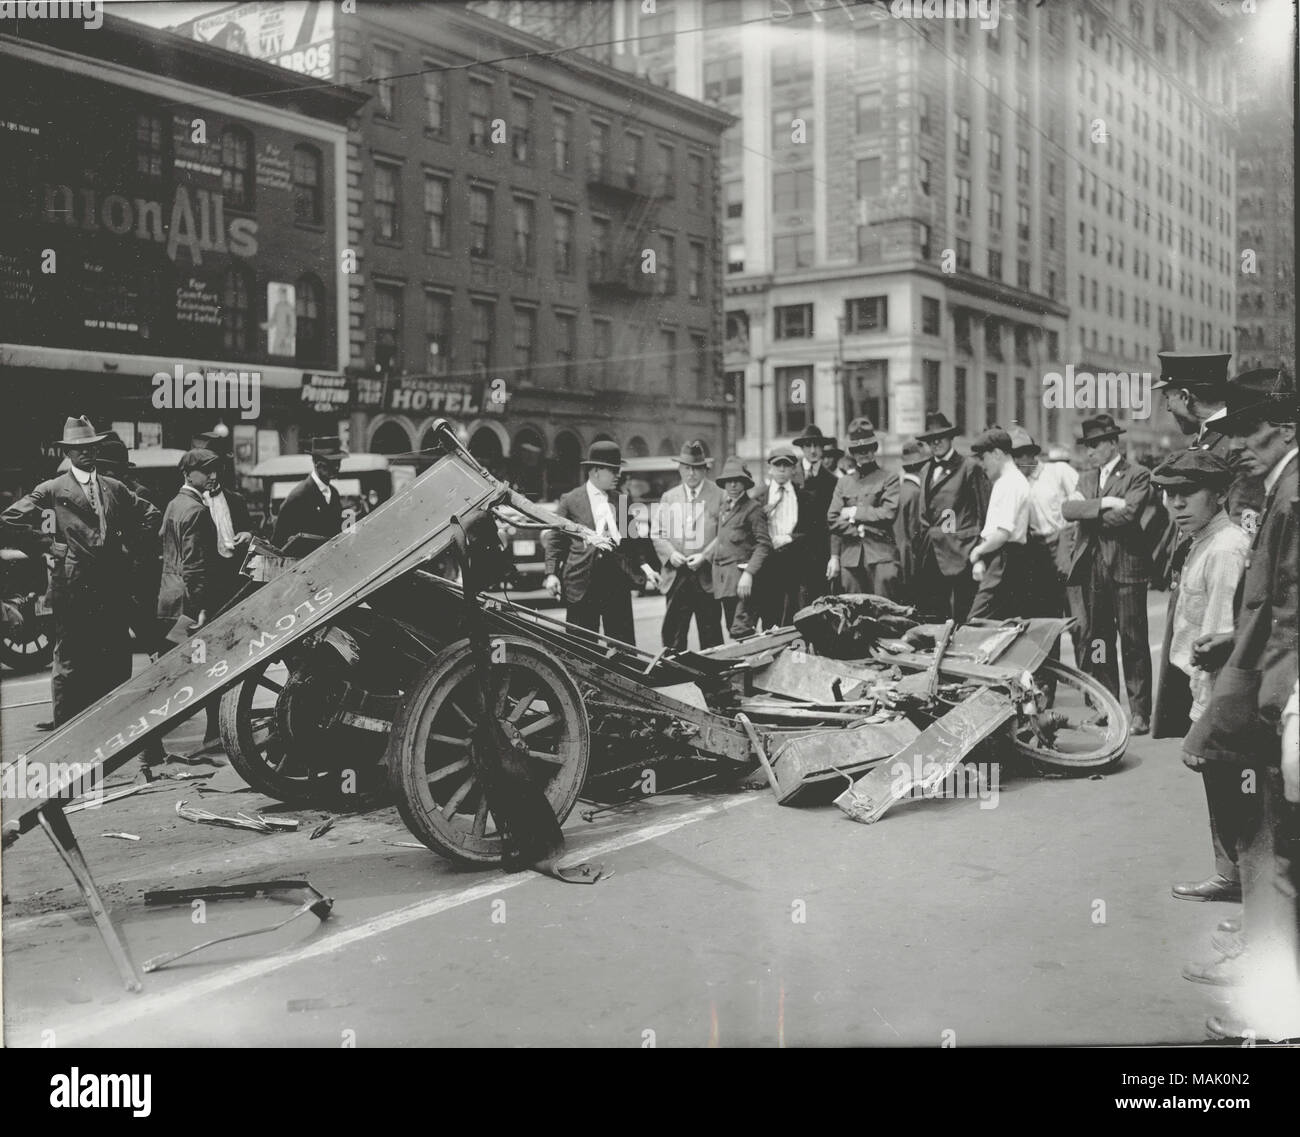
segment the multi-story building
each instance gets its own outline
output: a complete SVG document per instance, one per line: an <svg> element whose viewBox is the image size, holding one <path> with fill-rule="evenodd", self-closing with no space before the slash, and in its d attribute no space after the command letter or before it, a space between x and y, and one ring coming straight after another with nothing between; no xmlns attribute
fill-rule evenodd
<svg viewBox="0 0 1300 1137"><path fill-rule="evenodd" d="M1238 368L1281 366L1295 374L1295 194L1293 81L1291 45L1294 41L1294 23L1275 51L1261 52L1256 41L1243 38L1241 64L1250 82L1241 81L1238 96L1238 121L1235 137L1237 153L1237 242L1238 270L1236 295ZM1276 7L1292 14L1295 8L1281 0ZM1286 30L1284 18L1275 26L1280 36Z"/></svg>
<svg viewBox="0 0 1300 1137"><path fill-rule="evenodd" d="M1232 140L1223 111L1233 97L1224 26L1210 3L1081 0L1070 6L1002 2L995 21L980 20L975 4L953 18L892 18L893 5L818 8L816 14L758 0L657 0L652 13L630 0L613 0L617 63L735 113L741 120L723 138L722 170L728 325L726 382L740 414L739 452L752 456L811 420L838 433L855 414L866 413L887 431L887 452L918 427L924 409L941 409L969 435L993 421L1019 421L1049 441L1072 442L1086 408L1045 406L1046 382L1071 364L1075 373L1157 374L1159 348L1232 350L1232 283L1227 241L1233 230ZM1177 434L1163 409L1117 406L1137 450L1172 444ZM559 20L541 34L578 46Z"/></svg>
<svg viewBox="0 0 1300 1137"><path fill-rule="evenodd" d="M65 418L83 414L117 430L130 447L188 447L192 435L225 421L243 470L295 438L304 378L321 373L341 376L346 359L347 298L335 268L347 239L344 215L346 124L365 97L336 87L296 91L292 76L267 64L106 16L102 27L88 29L71 19L9 20L0 25L0 68L8 83L0 121L0 369L8 413L0 419L5 491L30 485L53 468ZM182 386L154 383L155 375L174 376L179 368Z"/></svg>

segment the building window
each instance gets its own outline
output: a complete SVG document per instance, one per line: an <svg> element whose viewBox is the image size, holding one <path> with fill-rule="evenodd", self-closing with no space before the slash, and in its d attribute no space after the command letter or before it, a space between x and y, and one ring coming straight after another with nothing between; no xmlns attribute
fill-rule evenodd
<svg viewBox="0 0 1300 1137"><path fill-rule="evenodd" d="M591 126L588 155L588 173L591 180L602 181L607 180L609 165L609 128L606 124L592 121Z"/></svg>
<svg viewBox="0 0 1300 1137"><path fill-rule="evenodd" d="M688 286L688 297L692 300L701 300L704 294L705 260L705 247L701 242L691 241L689 247L690 256Z"/></svg>
<svg viewBox="0 0 1300 1137"><path fill-rule="evenodd" d="M479 376L490 370L492 363L491 347L493 339L494 305L491 301L476 300L471 302L471 366L474 373Z"/></svg>
<svg viewBox="0 0 1300 1137"><path fill-rule="evenodd" d="M725 216L729 219L739 218L743 216L743 183L739 181L731 181L724 184L725 208Z"/></svg>
<svg viewBox="0 0 1300 1137"><path fill-rule="evenodd" d="M813 204L813 172L811 168L779 171L773 175L773 209L776 213L795 211L811 211Z"/></svg>
<svg viewBox="0 0 1300 1137"><path fill-rule="evenodd" d="M988 219L990 230L997 232L1002 229L1002 217L1003 201L1002 194L997 191L990 191L989 198L990 202Z"/></svg>
<svg viewBox="0 0 1300 1137"><path fill-rule="evenodd" d="M704 66L704 98L709 101L717 101L728 96L741 95L743 88L743 60L741 55L733 55L727 57L706 62ZM705 5L706 14L712 5Z"/></svg>
<svg viewBox="0 0 1300 1137"><path fill-rule="evenodd" d="M969 177L957 176L956 211L958 216L971 217L971 183Z"/></svg>
<svg viewBox="0 0 1300 1137"><path fill-rule="evenodd" d="M422 77L424 98L425 128L427 132L438 135L444 133L446 122L446 75L440 72L426 70ZM425 63L426 69L436 65Z"/></svg>
<svg viewBox="0 0 1300 1137"><path fill-rule="evenodd" d="M884 360L846 361L843 372L847 422L861 416L870 419L878 431L888 430L888 361Z"/></svg>
<svg viewBox="0 0 1300 1137"><path fill-rule="evenodd" d="M856 101L856 132L860 135L877 133L881 128L881 118L882 96L879 88L858 93Z"/></svg>
<svg viewBox="0 0 1300 1137"><path fill-rule="evenodd" d="M984 411L985 427L990 426L999 422L999 405L998 376L996 372L985 372Z"/></svg>
<svg viewBox="0 0 1300 1137"><path fill-rule="evenodd" d="M400 367L402 334L402 290L400 286L376 284L374 292L375 297L373 330L374 339L373 346L375 368L386 374L396 373Z"/></svg>
<svg viewBox="0 0 1300 1137"><path fill-rule="evenodd" d="M1022 146L1017 146L1017 156L1016 179L1018 184L1029 185L1030 176L1030 157L1029 150Z"/></svg>
<svg viewBox="0 0 1300 1137"><path fill-rule="evenodd" d="M164 165L163 158L164 137L162 117L146 114L138 114L136 120L136 172L149 177L161 177Z"/></svg>
<svg viewBox="0 0 1300 1137"><path fill-rule="evenodd" d="M984 321L985 341L985 353L989 358L1001 360L1003 358L1000 325L996 318L988 318Z"/></svg>
<svg viewBox="0 0 1300 1137"><path fill-rule="evenodd" d="M1029 329L1023 326L1017 325L1014 330L1013 338L1014 342L1015 358L1018 363L1027 364L1031 363L1029 336ZM1015 421L1024 422L1020 418Z"/></svg>
<svg viewBox="0 0 1300 1137"><path fill-rule="evenodd" d="M643 160L644 140L642 136L631 132L627 132L624 141L625 162L624 171L626 184L629 189L637 189L643 166Z"/></svg>
<svg viewBox="0 0 1300 1137"><path fill-rule="evenodd" d="M298 144L294 149L293 167L294 189L294 213L296 222L310 224L320 224L323 219L323 172L322 157L319 151L313 147Z"/></svg>
<svg viewBox="0 0 1300 1137"><path fill-rule="evenodd" d="M888 298L883 296L847 299L845 303L845 332L852 334L888 330Z"/></svg>
<svg viewBox="0 0 1300 1137"><path fill-rule="evenodd" d="M518 269L528 269L532 267L534 259L534 236L535 208L532 199L515 198L513 202L513 266Z"/></svg>
<svg viewBox="0 0 1300 1137"><path fill-rule="evenodd" d="M493 190L481 187L470 187L470 255L488 259L492 254L492 222Z"/></svg>
<svg viewBox="0 0 1300 1137"><path fill-rule="evenodd" d="M744 428L746 403L745 399L746 385L745 381L746 375L743 370L726 371L723 376L724 394L724 399L733 409L738 429L743 432Z"/></svg>
<svg viewBox="0 0 1300 1137"><path fill-rule="evenodd" d="M471 148L486 149L490 142L490 126L493 89L490 83L471 78L469 86L468 107L469 133L469 144Z"/></svg>
<svg viewBox="0 0 1300 1137"><path fill-rule="evenodd" d="M918 224L918 244L920 256L924 260L928 260L931 254L931 233L929 225L923 224Z"/></svg>
<svg viewBox="0 0 1300 1137"><path fill-rule="evenodd" d="M988 255L988 276L992 279L998 281L1002 281L1002 255L1000 251L994 250L989 250Z"/></svg>
<svg viewBox="0 0 1300 1137"><path fill-rule="evenodd" d="M424 181L425 251L430 252L446 250L448 237L447 215L448 183L446 178L425 173Z"/></svg>
<svg viewBox="0 0 1300 1137"><path fill-rule="evenodd" d="M925 94L918 95L918 126L920 133L927 134L930 132L930 108L929 97Z"/></svg>
<svg viewBox="0 0 1300 1137"><path fill-rule="evenodd" d="M665 234L660 234L660 250L657 260L657 277L658 287L656 291L663 295L673 295L676 291L676 275L675 271L676 259L676 242L673 236Z"/></svg>
<svg viewBox="0 0 1300 1137"><path fill-rule="evenodd" d="M254 312L251 304L254 290L251 271L243 268L232 268L225 273L222 311L223 331L223 345L228 352L241 355L250 354Z"/></svg>
<svg viewBox="0 0 1300 1137"><path fill-rule="evenodd" d="M962 434L967 433L968 413L968 378L967 369L963 367L956 367L954 374L954 424Z"/></svg>
<svg viewBox="0 0 1300 1137"><path fill-rule="evenodd" d="M1024 291L1030 291L1030 261L1023 259L1017 259L1017 287Z"/></svg>
<svg viewBox="0 0 1300 1137"><path fill-rule="evenodd" d="M732 243L727 246L727 272L732 273L739 273L744 271L745 263L745 247L743 243Z"/></svg>
<svg viewBox="0 0 1300 1137"><path fill-rule="evenodd" d="M389 119L395 118L395 102L394 98L395 84L392 78L399 70L398 53L391 49L376 45L373 49L373 77L375 81L378 108L377 115Z"/></svg>
<svg viewBox="0 0 1300 1137"><path fill-rule="evenodd" d="M1060 340L1059 333L1055 331L1049 331L1046 333L1047 341L1047 354L1049 362L1054 362L1059 360L1060 356Z"/></svg>
<svg viewBox="0 0 1300 1137"><path fill-rule="evenodd" d="M813 266L814 236L810 233L779 236L775 238L774 246L775 252L775 267L777 271L787 271Z"/></svg>
<svg viewBox="0 0 1300 1137"><path fill-rule="evenodd" d="M1027 380L1022 376L1015 376L1014 381L1014 421L1022 425L1028 425L1026 421L1027 405Z"/></svg>
<svg viewBox="0 0 1300 1137"><path fill-rule="evenodd" d="M568 173L571 167L572 145L572 114L568 111L556 108L553 112L553 158L554 168L557 172Z"/></svg>
<svg viewBox="0 0 1300 1137"><path fill-rule="evenodd" d="M775 339L813 338L813 308L811 304L778 307L774 308Z"/></svg>
<svg viewBox="0 0 1300 1137"><path fill-rule="evenodd" d="M996 132L989 132L989 166L991 170L1000 170L1002 163L1002 138L1000 133Z"/></svg>
<svg viewBox="0 0 1300 1137"><path fill-rule="evenodd" d="M963 311L953 313L954 323L954 341L958 350L968 354L973 352L971 333L971 320L969 314Z"/></svg>
<svg viewBox="0 0 1300 1137"><path fill-rule="evenodd" d="M556 333L555 357L558 364L557 371L559 376L566 385L571 384L574 377L574 362L577 354L576 341L576 318L573 314L556 312L554 316Z"/></svg>
<svg viewBox="0 0 1300 1137"><path fill-rule="evenodd" d="M654 371L657 381L657 390L671 392L675 389L676 371L677 337L675 330L660 329L656 365Z"/></svg>
<svg viewBox="0 0 1300 1137"><path fill-rule="evenodd" d="M1029 240L1031 227L1030 218L1030 209L1028 204L1022 203L1018 203L1017 208L1017 236L1019 240L1025 241Z"/></svg>
<svg viewBox="0 0 1300 1137"><path fill-rule="evenodd" d="M529 163L531 159L531 145L533 101L530 97L514 94L511 100L511 125L510 129L511 149L513 160L518 163Z"/></svg>
<svg viewBox="0 0 1300 1137"><path fill-rule="evenodd" d="M295 314L296 318L295 357L297 361L306 363L325 359L325 325L323 319L325 297L323 285L314 275L304 275L298 279L295 285Z"/></svg>
<svg viewBox="0 0 1300 1137"><path fill-rule="evenodd" d="M671 144L662 142L658 144L659 158L659 165L656 177L655 191L656 196L671 198L675 195L676 181L676 172L675 149Z"/></svg>
<svg viewBox="0 0 1300 1137"><path fill-rule="evenodd" d="M810 81L812 77L812 46L811 37L805 35L795 39L788 39L777 43L773 48L771 55L771 73L773 86Z"/></svg>
<svg viewBox="0 0 1300 1137"><path fill-rule="evenodd" d="M956 120L956 149L958 154L965 155L970 155L970 117L958 114Z"/></svg>
<svg viewBox="0 0 1300 1137"><path fill-rule="evenodd" d="M702 398L709 394L707 378L708 360L708 355L705 337L701 334L692 333L690 337L691 345L691 397Z"/></svg>
<svg viewBox="0 0 1300 1137"><path fill-rule="evenodd" d="M374 186L376 234L378 238L387 241L398 241L400 237L400 202L399 198L400 166L376 160L374 168L375 174Z"/></svg>
<svg viewBox="0 0 1300 1137"><path fill-rule="evenodd" d="M970 271L972 263L971 256L971 242L966 239L959 238L956 243L956 251L957 265L958 269L963 270Z"/></svg>
<svg viewBox="0 0 1300 1137"><path fill-rule="evenodd" d="M554 243L555 269L558 274L571 275L574 271L573 227L574 215L571 211L556 208L554 212Z"/></svg>
<svg viewBox="0 0 1300 1137"><path fill-rule="evenodd" d="M706 207L705 172L704 158L697 154L689 154L687 160L688 181L692 208L703 211Z"/></svg>
<svg viewBox="0 0 1300 1137"><path fill-rule="evenodd" d="M513 360L516 379L522 382L531 380L536 326L536 311L530 308L515 307L514 312L513 341Z"/></svg>
<svg viewBox="0 0 1300 1137"><path fill-rule="evenodd" d="M809 423L809 409L813 402L813 366L795 366L791 367L776 367L775 372L774 388L776 411L776 435L781 436L798 434L805 430Z"/></svg>
<svg viewBox="0 0 1300 1137"><path fill-rule="evenodd" d="M918 162L918 184L922 194L929 196L930 192L931 178L931 166L928 159L921 158Z"/></svg>
<svg viewBox="0 0 1300 1137"><path fill-rule="evenodd" d="M922 307L922 333L929 335L939 335L941 330L941 305L939 300L931 297L922 297L921 301Z"/></svg>
<svg viewBox="0 0 1300 1137"><path fill-rule="evenodd" d="M222 192L225 205L230 208L246 211L253 209L253 184L251 168L252 136L248 131L240 127L228 127L223 131L221 141L222 163Z"/></svg>
<svg viewBox="0 0 1300 1137"><path fill-rule="evenodd" d="M936 408L940 405L941 389L941 366L938 360L922 360L924 406L928 408Z"/></svg>
<svg viewBox="0 0 1300 1137"><path fill-rule="evenodd" d="M601 360L609 359L613 353L613 342L612 323L609 319L595 318L593 322L593 354L596 359Z"/></svg>
<svg viewBox="0 0 1300 1137"><path fill-rule="evenodd" d="M610 222L603 218L592 218L591 247L589 258L589 277L594 280L606 280L611 269L610 258Z"/></svg>
<svg viewBox="0 0 1300 1137"><path fill-rule="evenodd" d="M446 294L427 290L424 295L424 313L426 348L426 365L429 372L435 374L445 374L449 368L451 298Z"/></svg>

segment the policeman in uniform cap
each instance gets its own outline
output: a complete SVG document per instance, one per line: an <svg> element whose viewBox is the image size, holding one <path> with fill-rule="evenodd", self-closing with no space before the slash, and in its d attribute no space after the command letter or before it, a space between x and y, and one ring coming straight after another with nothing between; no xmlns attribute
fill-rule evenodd
<svg viewBox="0 0 1300 1137"><path fill-rule="evenodd" d="M1253 962L1289 958L1290 977L1264 1015L1275 1014L1276 1020L1251 1024L1258 1038L1300 1034L1300 994L1295 973L1296 933L1295 894L1276 888L1278 828L1287 823L1281 757L1282 714L1297 684L1297 564L1300 553L1296 519L1289 505L1298 494L1295 385L1289 376L1275 369L1256 369L1237 377L1227 388L1226 413L1215 425L1230 441L1230 453L1243 470L1264 480L1265 497L1234 604L1233 631L1199 638L1193 646L1193 664L1217 674L1207 711L1191 726L1183 751L1208 763L1223 764L1235 773L1240 794L1239 861L1242 881L1244 954L1205 965L1189 964L1183 975L1195 981L1226 985L1241 983Z"/></svg>
<svg viewBox="0 0 1300 1137"><path fill-rule="evenodd" d="M900 558L894 535L894 523L899 509L900 485L899 475L884 470L877 463L879 440L870 419L859 417L849 425L848 447L855 466L836 483L828 514L830 537L830 555L826 569L827 580L839 579L841 589L847 593L868 593L895 600Z"/></svg>

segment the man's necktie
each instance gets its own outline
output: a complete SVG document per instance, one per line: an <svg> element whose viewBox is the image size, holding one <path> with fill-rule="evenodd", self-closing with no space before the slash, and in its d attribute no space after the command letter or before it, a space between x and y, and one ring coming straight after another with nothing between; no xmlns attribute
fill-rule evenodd
<svg viewBox="0 0 1300 1137"><path fill-rule="evenodd" d="M785 497L787 486L783 483L778 486L778 492L776 500L769 508L768 513L769 517L775 517L779 512Z"/></svg>
<svg viewBox="0 0 1300 1137"><path fill-rule="evenodd" d="M87 482L85 487L89 500L97 515L100 541L102 543L106 536L106 520L99 494L96 488L95 480L92 476Z"/></svg>

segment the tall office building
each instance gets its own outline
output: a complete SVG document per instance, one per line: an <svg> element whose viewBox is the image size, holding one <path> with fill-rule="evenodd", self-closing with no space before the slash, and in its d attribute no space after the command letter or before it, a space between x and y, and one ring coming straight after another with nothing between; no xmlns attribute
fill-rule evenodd
<svg viewBox="0 0 1300 1137"><path fill-rule="evenodd" d="M1054 373L1158 375L1159 348L1233 350L1234 186L1232 135L1224 113L1234 98L1226 25L1209 0L1190 3L1082 0L1068 8L1002 0L995 19L981 20L973 3L963 18L893 18L894 5L824 7L813 13L764 0L657 0L649 14L637 0L614 0L612 24L626 68L740 116L722 140L728 388L738 412L736 449L751 457L813 422L837 434L859 413L885 430L887 453L921 425L924 410L941 409L969 436L991 422L1019 421L1048 441L1072 442L1086 406L1055 407L1046 384ZM1159 449L1178 438L1168 415L1122 379L1102 384L1100 394L1135 404L1115 407L1136 450ZM538 32L575 47L581 41L555 30Z"/></svg>

